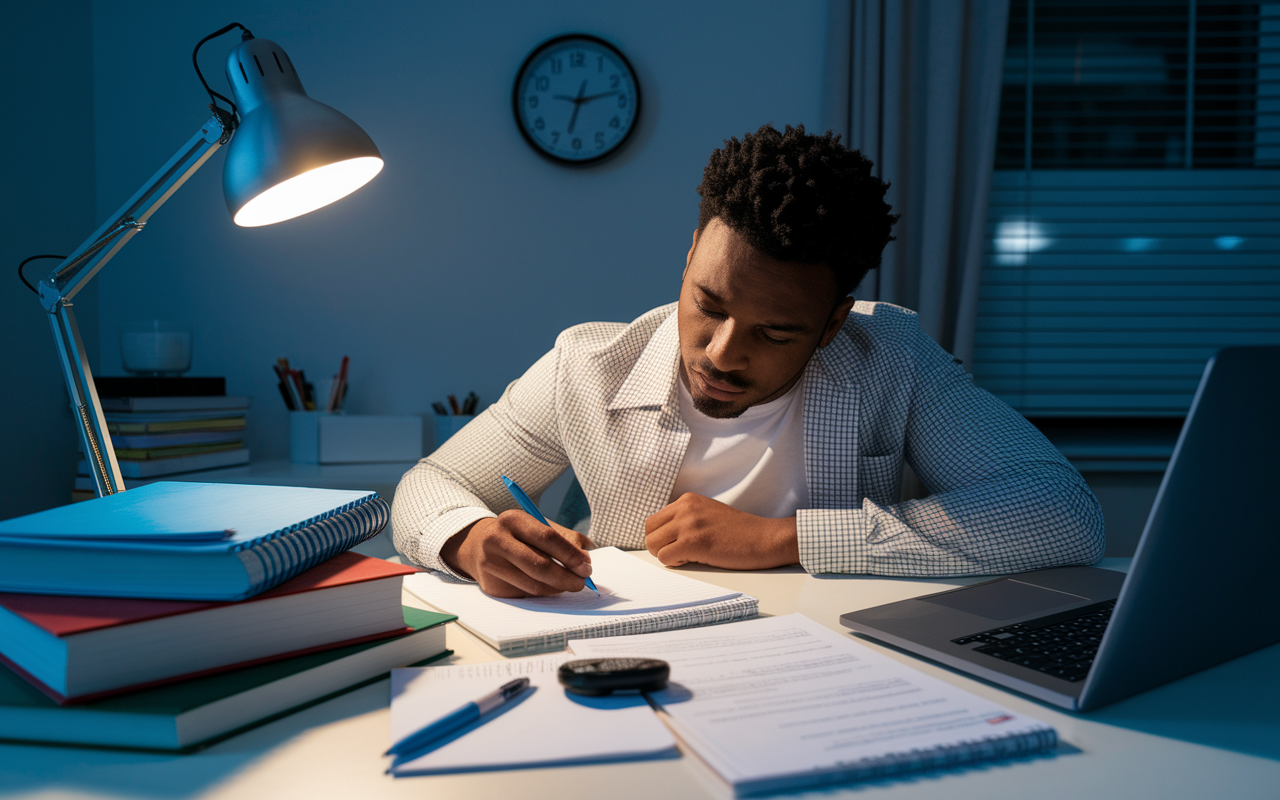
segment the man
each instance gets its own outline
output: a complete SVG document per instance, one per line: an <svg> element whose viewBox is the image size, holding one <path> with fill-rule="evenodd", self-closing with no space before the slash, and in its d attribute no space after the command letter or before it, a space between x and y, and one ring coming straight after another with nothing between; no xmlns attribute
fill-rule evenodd
<svg viewBox="0 0 1280 800"><path fill-rule="evenodd" d="M1099 504L1077 472L1024 418L973 384L961 366L918 328L914 313L888 304L857 302L848 294L880 260L895 218L868 160L833 137L765 127L714 152L703 176L699 222L686 262L678 303L653 310L631 323L590 323L570 328L494 405L405 475L395 495L392 519L396 547L416 563L471 580L496 597L540 596L583 589L592 545L646 548L667 566L695 562L732 569L761 569L799 563L809 571L928 576L1013 572L1098 561L1105 545ZM515 507L499 476L508 475L535 496L571 465L591 506L589 537L556 525L546 527ZM912 466L931 496L897 503L903 460Z"/></svg>

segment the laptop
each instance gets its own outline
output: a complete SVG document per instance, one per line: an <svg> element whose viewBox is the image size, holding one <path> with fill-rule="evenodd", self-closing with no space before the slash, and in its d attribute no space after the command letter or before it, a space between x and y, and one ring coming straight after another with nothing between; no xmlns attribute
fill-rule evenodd
<svg viewBox="0 0 1280 800"><path fill-rule="evenodd" d="M1089 711L1280 641L1280 390L1280 347L1233 347L1220 350L1207 364L1127 574L1098 568L1074 567L1039 570L845 614L840 622L858 633L1048 703L1072 710Z"/></svg>

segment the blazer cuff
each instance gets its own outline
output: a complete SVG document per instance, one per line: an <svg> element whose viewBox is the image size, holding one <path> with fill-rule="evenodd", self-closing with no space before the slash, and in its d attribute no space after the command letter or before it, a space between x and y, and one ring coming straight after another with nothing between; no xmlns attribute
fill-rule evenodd
<svg viewBox="0 0 1280 800"><path fill-rule="evenodd" d="M797 539L801 566L809 573L829 573L862 574L870 572L870 548L867 542L875 525L872 516L862 509L802 509L797 511Z"/></svg>
<svg viewBox="0 0 1280 800"><path fill-rule="evenodd" d="M431 520L421 533L423 539L421 552L428 557L429 562L422 565L432 569L443 572L461 581L476 583L473 579L449 567L440 556L444 544L454 535L476 521L487 518L496 518L496 514L485 507L467 506L450 510Z"/></svg>

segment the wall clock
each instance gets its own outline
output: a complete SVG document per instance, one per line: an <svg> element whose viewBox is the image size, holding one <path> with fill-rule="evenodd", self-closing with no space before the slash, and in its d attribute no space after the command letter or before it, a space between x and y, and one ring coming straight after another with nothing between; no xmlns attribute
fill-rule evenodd
<svg viewBox="0 0 1280 800"><path fill-rule="evenodd" d="M630 136L638 118L640 94L634 71L622 53L602 39L583 34L569 34L549 40L534 50L524 62L518 74L513 93L513 107L518 127L531 146L544 155L559 162L580 164L596 161L618 150Z"/></svg>

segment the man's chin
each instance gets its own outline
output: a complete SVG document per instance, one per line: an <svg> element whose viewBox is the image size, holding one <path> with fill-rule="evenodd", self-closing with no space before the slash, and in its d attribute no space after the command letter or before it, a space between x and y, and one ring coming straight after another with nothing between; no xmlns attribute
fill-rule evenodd
<svg viewBox="0 0 1280 800"><path fill-rule="evenodd" d="M751 404L731 401L724 401L711 398L707 396L691 392L691 396L695 409L707 417L718 419L732 419L740 416Z"/></svg>

